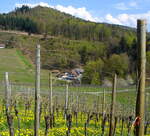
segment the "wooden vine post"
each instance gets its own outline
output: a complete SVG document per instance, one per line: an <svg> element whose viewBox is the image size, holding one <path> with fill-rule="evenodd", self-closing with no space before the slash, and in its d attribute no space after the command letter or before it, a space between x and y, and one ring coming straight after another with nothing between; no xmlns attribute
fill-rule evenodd
<svg viewBox="0 0 150 136"><path fill-rule="evenodd" d="M67 119L68 109L68 93L69 87L68 83L66 83L66 87L65 98L65 119Z"/></svg>
<svg viewBox="0 0 150 136"><path fill-rule="evenodd" d="M138 91L137 93L136 108L136 115L137 123L135 125L135 131L136 129L135 134L137 136L144 136L144 124L145 118L144 120L145 116L145 84L146 68L146 20L138 20L137 23L137 39L138 45L137 43L138 47L137 45L138 51L138 82L137 87Z"/></svg>
<svg viewBox="0 0 150 136"><path fill-rule="evenodd" d="M102 106L102 110L103 118L104 118L106 106L105 108L106 104L105 103L105 87L103 90L103 99Z"/></svg>
<svg viewBox="0 0 150 136"><path fill-rule="evenodd" d="M10 113L11 98L11 90L9 80L8 72L5 72L5 103L6 111L7 121L9 129L9 132L10 136L14 136L13 120L13 117Z"/></svg>
<svg viewBox="0 0 150 136"><path fill-rule="evenodd" d="M5 72L5 100L6 108L6 112L9 113L9 109L11 96L11 91L9 83L9 79L8 72Z"/></svg>
<svg viewBox="0 0 150 136"><path fill-rule="evenodd" d="M115 73L114 77L113 82L112 97L111 109L110 116L110 125L109 132L109 136L113 136L114 134L115 119L115 110L116 96L116 90L117 80L117 76Z"/></svg>
<svg viewBox="0 0 150 136"><path fill-rule="evenodd" d="M52 77L52 73L50 71L49 76L49 81L50 95L50 113L52 116L53 112L53 84Z"/></svg>
<svg viewBox="0 0 150 136"><path fill-rule="evenodd" d="M35 79L36 77L35 86L35 104L34 119L34 136L39 136L40 118L39 120L40 116L39 118L40 114L40 45L37 45L36 52L36 68Z"/></svg>

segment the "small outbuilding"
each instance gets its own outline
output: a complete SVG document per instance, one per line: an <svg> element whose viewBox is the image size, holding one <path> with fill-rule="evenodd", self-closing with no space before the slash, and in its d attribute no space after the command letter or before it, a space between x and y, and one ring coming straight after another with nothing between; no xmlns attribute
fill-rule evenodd
<svg viewBox="0 0 150 136"><path fill-rule="evenodd" d="M6 48L6 45L4 44L0 44L0 49Z"/></svg>

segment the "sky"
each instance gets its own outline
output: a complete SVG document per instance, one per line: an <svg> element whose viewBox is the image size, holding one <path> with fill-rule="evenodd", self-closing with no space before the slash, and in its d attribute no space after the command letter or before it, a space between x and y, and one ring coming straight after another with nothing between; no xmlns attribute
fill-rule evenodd
<svg viewBox="0 0 150 136"><path fill-rule="evenodd" d="M0 5L0 13L6 13L11 11L16 8L14 7L19 7L24 4L30 6L30 7L34 7L38 5L49 7L65 12L77 17L82 18L86 20L97 22L104 22L113 24L126 25L124 26L136 27L136 26L137 19L146 19L147 21L147 28L149 32L150 30L150 0L3 0Z"/></svg>

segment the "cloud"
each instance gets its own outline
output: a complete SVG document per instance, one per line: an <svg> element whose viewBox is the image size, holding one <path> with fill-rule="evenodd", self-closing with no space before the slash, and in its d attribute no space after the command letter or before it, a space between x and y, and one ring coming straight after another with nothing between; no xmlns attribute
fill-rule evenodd
<svg viewBox="0 0 150 136"><path fill-rule="evenodd" d="M132 1L128 3L125 3L123 2L115 4L114 7L115 9L122 10L127 10L134 9L132 8L138 9L138 5L137 2L133 1Z"/></svg>
<svg viewBox="0 0 150 136"><path fill-rule="evenodd" d="M119 3L115 4L115 8L121 10L128 10L129 9L126 4L122 2L123 3Z"/></svg>
<svg viewBox="0 0 150 136"><path fill-rule="evenodd" d="M122 24L118 19L114 17L110 14L107 14L103 20L110 23L122 25Z"/></svg>
<svg viewBox="0 0 150 136"><path fill-rule="evenodd" d="M39 3L33 4L27 3L19 4L15 4L15 7L22 7L22 5L26 5L32 8L37 6L48 7L56 9L62 12L64 12L80 18L91 21L96 22L100 22L100 19L96 17L93 17L91 13L84 7L78 8L76 8L72 6L65 6L67 7L60 5L53 6L48 4L48 3L41 2Z"/></svg>
<svg viewBox="0 0 150 136"><path fill-rule="evenodd" d="M80 8L76 8L72 6L68 6L66 7L59 5L55 6L54 8L62 12L64 12L72 15L78 17L82 18L86 20L95 21L93 22L99 21L99 19L95 17L93 17L89 11L86 11L88 10L84 7Z"/></svg>
<svg viewBox="0 0 150 136"><path fill-rule="evenodd" d="M112 16L111 14L107 14L104 18L104 22L105 20L106 22L116 24L129 26L134 27L136 27L137 21L137 19L147 19L147 23L150 23L150 11L148 11L148 12L140 14L120 14L116 16Z"/></svg>
<svg viewBox="0 0 150 136"><path fill-rule="evenodd" d="M129 6L134 8L138 8L138 6L137 2L133 1L129 3Z"/></svg>

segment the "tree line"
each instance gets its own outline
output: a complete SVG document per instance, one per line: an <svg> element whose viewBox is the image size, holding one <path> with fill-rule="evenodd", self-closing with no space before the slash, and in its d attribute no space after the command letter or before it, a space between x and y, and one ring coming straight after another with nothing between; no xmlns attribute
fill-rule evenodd
<svg viewBox="0 0 150 136"><path fill-rule="evenodd" d="M25 18L21 17L13 16L2 14L4 15L0 15L0 29L9 30L17 30L24 31L30 33L38 33L38 28L36 23L29 18Z"/></svg>

